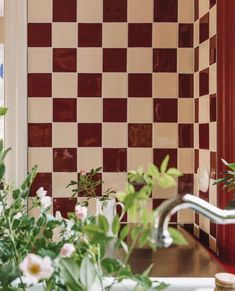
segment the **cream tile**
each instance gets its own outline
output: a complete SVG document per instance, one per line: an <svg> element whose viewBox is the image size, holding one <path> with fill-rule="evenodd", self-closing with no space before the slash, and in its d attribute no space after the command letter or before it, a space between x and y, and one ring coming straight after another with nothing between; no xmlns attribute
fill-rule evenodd
<svg viewBox="0 0 235 291"><path fill-rule="evenodd" d="M88 203L88 213L91 214L96 215L96 199L94 198L87 199L87 197L79 197L78 200L79 204L80 203L87 201L88 201L89 205Z"/></svg>
<svg viewBox="0 0 235 291"><path fill-rule="evenodd" d="M204 230L205 232L209 234L210 232L210 220L204 216L200 214L199 215L199 225L200 229Z"/></svg>
<svg viewBox="0 0 235 291"><path fill-rule="evenodd" d="M128 45L128 27L127 23L103 23L103 47L106 48L126 48Z"/></svg>
<svg viewBox="0 0 235 291"><path fill-rule="evenodd" d="M206 95L199 98L199 123L209 123L210 119L210 106L209 95Z"/></svg>
<svg viewBox="0 0 235 291"><path fill-rule="evenodd" d="M209 40L207 40L200 44L199 49L199 71L204 70L202 69L208 68L210 64L209 63L209 54L210 50L209 45Z"/></svg>
<svg viewBox="0 0 235 291"><path fill-rule="evenodd" d="M215 206L218 206L217 201L217 188L214 184L213 186L214 180L211 179L210 182L209 198L209 203L210 203Z"/></svg>
<svg viewBox="0 0 235 291"><path fill-rule="evenodd" d="M194 124L194 147L195 149L199 149L199 125L198 124Z"/></svg>
<svg viewBox="0 0 235 291"><path fill-rule="evenodd" d="M53 73L52 76L52 93L53 97L60 98L67 98L65 97L72 98L76 98L77 96L77 74L75 73Z"/></svg>
<svg viewBox="0 0 235 291"><path fill-rule="evenodd" d="M209 93L211 94L215 94L217 91L217 72L216 63L212 65L211 65L209 69Z"/></svg>
<svg viewBox="0 0 235 291"><path fill-rule="evenodd" d="M53 197L56 198L70 198L72 195L72 188L66 188L70 181L77 181L77 173L53 173L52 176L53 193Z"/></svg>
<svg viewBox="0 0 235 291"><path fill-rule="evenodd" d="M157 148L178 148L178 124L172 123L157 123L159 124L154 124L154 147Z"/></svg>
<svg viewBox="0 0 235 291"><path fill-rule="evenodd" d="M209 2L211 1L207 0L199 0L199 18L200 18L209 11Z"/></svg>
<svg viewBox="0 0 235 291"><path fill-rule="evenodd" d="M181 23L193 23L194 21L194 0L178 0L178 22Z"/></svg>
<svg viewBox="0 0 235 291"><path fill-rule="evenodd" d="M127 68L128 72L131 73L140 73L138 72L145 73L152 73L152 49L150 48L130 48L126 51L128 52L128 56L127 61L128 59Z"/></svg>
<svg viewBox="0 0 235 291"><path fill-rule="evenodd" d="M144 167L146 170L150 163L153 163L153 153L152 149L134 148L128 148L128 171L135 170L139 168L140 167Z"/></svg>
<svg viewBox="0 0 235 291"><path fill-rule="evenodd" d="M52 46L55 48L76 48L78 43L78 30L77 23L54 23L56 22L52 23Z"/></svg>
<svg viewBox="0 0 235 291"><path fill-rule="evenodd" d="M83 23L101 23L103 20L103 1L101 0L77 0L77 16L78 22Z"/></svg>
<svg viewBox="0 0 235 291"><path fill-rule="evenodd" d="M165 98L178 97L178 74L176 73L155 73L153 76L153 91L154 97L161 98ZM170 87L169 85L170 83Z"/></svg>
<svg viewBox="0 0 235 291"><path fill-rule="evenodd" d="M178 24L176 23L154 23L153 26L153 47L158 48L177 48L178 46Z"/></svg>
<svg viewBox="0 0 235 291"><path fill-rule="evenodd" d="M153 198L162 199L166 199L171 198L177 195L178 195L178 186L176 186L169 188L165 189L161 188L157 185L154 186L156 187L154 187L152 195L153 195Z"/></svg>
<svg viewBox="0 0 235 291"><path fill-rule="evenodd" d="M195 73L194 74L194 98L200 97L199 96L199 73L197 72Z"/></svg>
<svg viewBox="0 0 235 291"><path fill-rule="evenodd" d="M209 21L209 35L210 37L214 36L217 32L217 9L216 5L210 10Z"/></svg>
<svg viewBox="0 0 235 291"><path fill-rule="evenodd" d="M192 48L180 48L176 51L178 51L178 73L193 73L194 71L194 49Z"/></svg>
<svg viewBox="0 0 235 291"><path fill-rule="evenodd" d="M53 159L52 148L28 148L28 167L30 170L33 166L37 165L38 167L38 172L44 173L49 172L53 172Z"/></svg>
<svg viewBox="0 0 235 291"><path fill-rule="evenodd" d="M140 0L128 0L128 22L139 23L149 23L153 22L153 9L154 1L152 0L144 0L146 1Z"/></svg>
<svg viewBox="0 0 235 291"><path fill-rule="evenodd" d="M150 98L129 98L128 101L128 121L132 123L152 123L153 119L153 100Z"/></svg>
<svg viewBox="0 0 235 291"><path fill-rule="evenodd" d="M199 153L199 167L206 166L209 170L210 168L210 151L202 149L204 150L201 150L200 148Z"/></svg>
<svg viewBox="0 0 235 291"><path fill-rule="evenodd" d="M100 98L79 98L78 103L77 110L78 122L87 123L101 123L103 119L103 112L102 99Z"/></svg>
<svg viewBox="0 0 235 291"><path fill-rule="evenodd" d="M116 98L126 98L128 94L128 85L127 74L123 73L103 73L102 78L102 95L103 97Z"/></svg>
<svg viewBox="0 0 235 291"><path fill-rule="evenodd" d="M198 239L199 237L199 228L195 223L194 225L194 234Z"/></svg>
<svg viewBox="0 0 235 291"><path fill-rule="evenodd" d="M199 20L198 20L194 22L194 48L198 46L199 44Z"/></svg>
<svg viewBox="0 0 235 291"><path fill-rule="evenodd" d="M211 236L209 236L209 246L212 251L216 253L218 252L217 249L217 243L216 239Z"/></svg>
<svg viewBox="0 0 235 291"><path fill-rule="evenodd" d="M51 73L52 71L52 49L50 48L28 48L28 73Z"/></svg>
<svg viewBox="0 0 235 291"><path fill-rule="evenodd" d="M108 188L116 190L118 193L118 191L122 191L124 190L127 183L127 173L104 173L103 172L102 177L104 183L102 186L103 192L107 190Z"/></svg>
<svg viewBox="0 0 235 291"><path fill-rule="evenodd" d="M217 123L215 122L211 122L209 126L210 138L210 143L209 141L210 146L210 150L213 151L215 151L216 153L217 149Z"/></svg>
<svg viewBox="0 0 235 291"><path fill-rule="evenodd" d="M194 121L194 99L192 98L179 98L178 101L178 122L181 123L193 123Z"/></svg>
<svg viewBox="0 0 235 291"><path fill-rule="evenodd" d="M53 140L52 138L54 148L67 147L77 147L77 124L75 123L54 123L52 128Z"/></svg>
<svg viewBox="0 0 235 291"><path fill-rule="evenodd" d="M188 209L183 209L185 210L180 210L178 213L178 223L190 223L190 224L194 222L194 212L192 210Z"/></svg>
<svg viewBox="0 0 235 291"><path fill-rule="evenodd" d="M81 73L101 73L102 71L102 48L78 48L77 59L77 71Z"/></svg>
<svg viewBox="0 0 235 291"><path fill-rule="evenodd" d="M93 168L97 168L102 166L102 149L100 148L79 148L78 151L78 167L79 171L82 170L83 170L87 172L91 170Z"/></svg>
<svg viewBox="0 0 235 291"><path fill-rule="evenodd" d="M181 172L185 174L189 174L194 172L194 149L185 148L183 149L178 149L178 168Z"/></svg>
<svg viewBox="0 0 235 291"><path fill-rule="evenodd" d="M39 0L41 1L35 0L28 0L28 22L36 22L41 23L48 22L48 23L52 22L52 0Z"/></svg>
<svg viewBox="0 0 235 291"><path fill-rule="evenodd" d="M52 117L53 113L52 112L52 99L50 98L38 98L32 97L34 98L28 98L28 122L31 123L51 123L53 118Z"/></svg>
<svg viewBox="0 0 235 291"><path fill-rule="evenodd" d="M128 133L127 124L122 124L120 127L120 123L103 123L102 128L102 146L106 148L127 148L128 146Z"/></svg>
<svg viewBox="0 0 235 291"><path fill-rule="evenodd" d="M33 197L34 198L30 197L29 197L27 201L28 209L30 209L29 211L29 215L35 218L38 218L40 215L40 208L35 208L31 209L33 205L34 202L36 202L37 198Z"/></svg>

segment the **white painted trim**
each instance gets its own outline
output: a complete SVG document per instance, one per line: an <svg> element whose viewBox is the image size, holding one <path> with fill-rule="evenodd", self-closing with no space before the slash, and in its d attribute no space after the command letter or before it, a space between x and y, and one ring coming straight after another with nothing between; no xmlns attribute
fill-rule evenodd
<svg viewBox="0 0 235 291"><path fill-rule="evenodd" d="M5 120L5 143L6 147L11 147L11 151L6 160L7 170L6 177L9 182L18 185L21 183L26 176L27 172L27 0L5 0L5 106L9 108L9 110Z"/></svg>

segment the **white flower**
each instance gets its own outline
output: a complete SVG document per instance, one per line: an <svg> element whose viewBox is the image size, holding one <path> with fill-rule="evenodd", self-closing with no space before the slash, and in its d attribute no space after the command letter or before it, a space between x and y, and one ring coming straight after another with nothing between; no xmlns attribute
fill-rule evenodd
<svg viewBox="0 0 235 291"><path fill-rule="evenodd" d="M76 205L75 208L75 214L78 219L84 220L87 216L87 207L84 207L80 205Z"/></svg>
<svg viewBox="0 0 235 291"><path fill-rule="evenodd" d="M47 195L47 191L43 189L45 188L41 187L36 191L36 194L38 198L42 198L46 196Z"/></svg>
<svg viewBox="0 0 235 291"><path fill-rule="evenodd" d="M74 253L75 249L74 245L70 243L65 243L62 248L61 247L60 253L62 257L72 257L70 256Z"/></svg>
<svg viewBox="0 0 235 291"><path fill-rule="evenodd" d="M18 219L17 220L21 218L23 214L20 212L18 212L14 217L14 219Z"/></svg>
<svg viewBox="0 0 235 291"><path fill-rule="evenodd" d="M36 283L41 280L50 278L54 271L51 260L49 257L41 258L40 256L33 254L28 254L21 263L19 267L24 276L25 277L33 283Z"/></svg>
<svg viewBox="0 0 235 291"><path fill-rule="evenodd" d="M44 209L48 208L49 207L50 207L52 202L50 201L52 200L51 197L47 196L45 196L40 199L41 207Z"/></svg>

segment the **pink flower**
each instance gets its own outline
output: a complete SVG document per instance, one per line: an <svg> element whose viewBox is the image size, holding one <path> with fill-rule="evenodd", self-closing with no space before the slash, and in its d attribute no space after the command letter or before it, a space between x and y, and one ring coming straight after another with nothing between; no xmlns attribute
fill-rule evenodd
<svg viewBox="0 0 235 291"><path fill-rule="evenodd" d="M84 207L80 205L76 205L75 208L75 214L78 219L82 220L86 219L87 215L87 207Z"/></svg>
<svg viewBox="0 0 235 291"><path fill-rule="evenodd" d="M86 175L86 172L83 170L81 170L80 172L80 176L81 174L82 176Z"/></svg>
<svg viewBox="0 0 235 291"><path fill-rule="evenodd" d="M27 279L33 283L36 283L41 280L50 278L54 271L54 269L52 265L51 259L48 257L43 258L37 255L33 254L28 254L20 264L19 268L23 274Z"/></svg>
<svg viewBox="0 0 235 291"><path fill-rule="evenodd" d="M74 245L69 243L65 243L61 249L60 251L60 255L63 257L72 257L70 256L74 253L75 249Z"/></svg>

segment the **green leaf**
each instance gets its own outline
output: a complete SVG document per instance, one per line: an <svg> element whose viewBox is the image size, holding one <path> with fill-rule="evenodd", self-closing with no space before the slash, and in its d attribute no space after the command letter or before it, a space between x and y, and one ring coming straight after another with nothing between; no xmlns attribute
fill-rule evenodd
<svg viewBox="0 0 235 291"><path fill-rule="evenodd" d="M160 174L158 169L155 165L151 164L148 166L148 174L152 176L152 177L156 179L157 178L158 178Z"/></svg>
<svg viewBox="0 0 235 291"><path fill-rule="evenodd" d="M160 171L161 173L165 173L167 169L170 157L171 156L167 155L162 162L160 167Z"/></svg>
<svg viewBox="0 0 235 291"><path fill-rule="evenodd" d="M106 258L102 260L101 264L104 269L110 274L114 272L117 272L123 265L123 264L120 260L113 258Z"/></svg>
<svg viewBox="0 0 235 291"><path fill-rule="evenodd" d="M227 166L234 171L235 171L235 163L229 163Z"/></svg>
<svg viewBox="0 0 235 291"><path fill-rule="evenodd" d="M175 179L171 176L167 174L162 175L158 180L157 183L158 183L160 187L164 188L168 188L172 187L176 185L176 183Z"/></svg>
<svg viewBox="0 0 235 291"><path fill-rule="evenodd" d="M61 279L63 279L68 290L74 291L76 290L81 291L85 289L83 289L79 279L80 269L78 263L72 258L68 258L64 259L61 259L59 264L60 270L60 275Z"/></svg>
<svg viewBox="0 0 235 291"><path fill-rule="evenodd" d="M2 107L0 107L0 116L5 116L8 110L8 108Z"/></svg>
<svg viewBox="0 0 235 291"><path fill-rule="evenodd" d="M119 236L120 240L122 240L123 241L127 236L129 232L129 228L128 225L125 225L121 230Z"/></svg>
<svg viewBox="0 0 235 291"><path fill-rule="evenodd" d="M5 166L2 162L2 164L0 164L0 179L1 181L5 173Z"/></svg>
<svg viewBox="0 0 235 291"><path fill-rule="evenodd" d="M109 224L105 216L101 215L99 215L98 218L98 222L99 228L105 232L105 233L108 232L109 228Z"/></svg>
<svg viewBox="0 0 235 291"><path fill-rule="evenodd" d="M85 256L82 261L80 269L80 279L83 286L88 290L90 290L89 289L95 281L97 275L94 263L92 263L91 259L87 256L89 255L85 255Z"/></svg>
<svg viewBox="0 0 235 291"><path fill-rule="evenodd" d="M118 216L116 215L113 220L112 225L112 231L114 235L117 235L120 229L120 220Z"/></svg>
<svg viewBox="0 0 235 291"><path fill-rule="evenodd" d="M170 234L173 239L173 243L177 245L187 245L187 242L183 235L177 230L174 228L170 228L172 227L168 228L168 230Z"/></svg>
<svg viewBox="0 0 235 291"><path fill-rule="evenodd" d="M169 168L167 172L167 174L175 177L179 177L183 175L182 174L178 169L174 168Z"/></svg>
<svg viewBox="0 0 235 291"><path fill-rule="evenodd" d="M127 193L125 192L118 192L117 195L117 199L122 202L123 200L124 202L124 200L127 195Z"/></svg>

